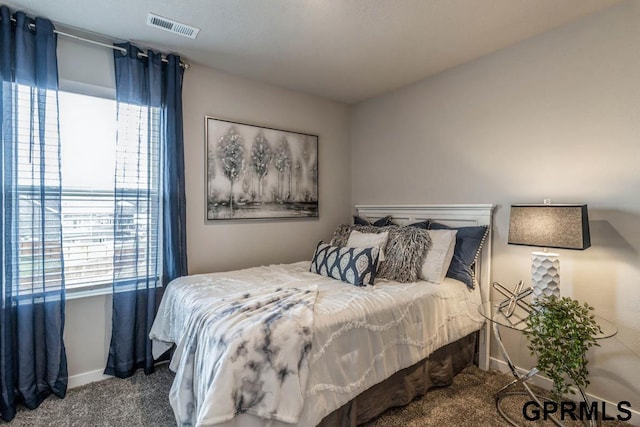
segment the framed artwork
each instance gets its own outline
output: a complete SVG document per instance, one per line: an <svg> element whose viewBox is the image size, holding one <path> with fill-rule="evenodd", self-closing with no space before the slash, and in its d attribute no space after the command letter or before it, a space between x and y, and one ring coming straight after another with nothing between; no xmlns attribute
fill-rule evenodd
<svg viewBox="0 0 640 427"><path fill-rule="evenodd" d="M206 170L206 220L299 218L318 217L318 136L242 123L205 116Z"/></svg>

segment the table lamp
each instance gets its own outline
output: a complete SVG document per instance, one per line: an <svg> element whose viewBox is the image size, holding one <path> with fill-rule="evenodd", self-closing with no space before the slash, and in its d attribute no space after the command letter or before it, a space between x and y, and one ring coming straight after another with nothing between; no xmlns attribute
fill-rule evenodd
<svg viewBox="0 0 640 427"><path fill-rule="evenodd" d="M587 249L591 244L587 209L587 205L553 204L544 204L540 205L511 205L508 244L543 247L545 250L532 252L531 257L532 264L531 268L533 295L534 300L544 296L560 296L559 254L548 252L547 248L556 248L582 250Z"/></svg>

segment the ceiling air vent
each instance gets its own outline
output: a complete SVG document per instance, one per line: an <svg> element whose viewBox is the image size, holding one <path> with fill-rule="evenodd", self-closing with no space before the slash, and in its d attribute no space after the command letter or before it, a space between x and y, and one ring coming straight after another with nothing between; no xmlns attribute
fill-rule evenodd
<svg viewBox="0 0 640 427"><path fill-rule="evenodd" d="M201 29L191 26L169 19L154 14L149 12L147 19L147 25L165 30L188 38L195 39L200 30Z"/></svg>

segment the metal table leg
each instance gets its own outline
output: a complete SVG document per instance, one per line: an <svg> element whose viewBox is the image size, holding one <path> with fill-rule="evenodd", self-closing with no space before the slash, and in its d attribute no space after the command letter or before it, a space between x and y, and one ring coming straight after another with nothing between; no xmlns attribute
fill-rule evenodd
<svg viewBox="0 0 640 427"><path fill-rule="evenodd" d="M534 367L525 374L520 374L510 358L502 341L499 329L499 324L496 322L492 322L494 332L499 349L503 357L506 361L515 379L497 391L495 395L496 401L496 408L499 414L512 425L516 427L520 427L518 423L509 417L501 408L500 403L504 397L516 395L529 395L541 408L543 405L540 399L530 388L526 383L530 378L536 375L539 371ZM507 390L521 384L526 392L521 391L513 392ZM551 415L548 418L560 427L564 427L564 424Z"/></svg>

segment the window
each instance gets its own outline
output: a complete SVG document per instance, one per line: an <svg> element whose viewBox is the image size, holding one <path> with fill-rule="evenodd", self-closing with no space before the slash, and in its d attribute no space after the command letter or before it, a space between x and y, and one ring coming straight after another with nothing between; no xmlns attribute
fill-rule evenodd
<svg viewBox="0 0 640 427"><path fill-rule="evenodd" d="M67 292L106 288L110 289L114 279L114 265L116 281L126 282L146 271L154 277L159 263L157 246L159 227L159 180L158 161L159 155L158 132L152 132L151 144L138 138L140 127L157 126L159 119L159 110L131 105L121 106L120 117L118 122L115 100L59 91L59 114L61 150L61 178L62 196L60 212L52 207L50 213L61 217L63 242L62 249ZM36 207L40 199L34 196L35 187L30 181L29 164L33 160L29 144L28 125L17 132L21 147L18 162L25 178L20 180L19 201L21 222L19 226L20 246L20 292L30 293L32 276L30 265L34 256L50 258L51 268L46 268L51 280L60 280L60 250L39 241L44 239L33 232L31 213L41 211ZM21 93L29 97L29 88L21 87ZM113 192L117 176L119 193ZM120 142L116 144L116 133L120 135ZM57 179L51 178L51 185L56 185ZM119 169L115 171L117 156ZM55 114L55 106L50 113Z"/></svg>

